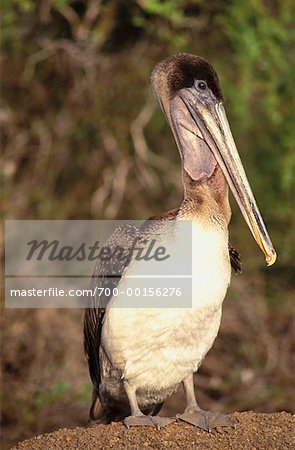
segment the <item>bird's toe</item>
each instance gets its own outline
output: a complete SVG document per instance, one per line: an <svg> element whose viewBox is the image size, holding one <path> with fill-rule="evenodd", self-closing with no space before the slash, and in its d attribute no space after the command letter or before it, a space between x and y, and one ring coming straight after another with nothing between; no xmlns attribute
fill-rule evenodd
<svg viewBox="0 0 295 450"><path fill-rule="evenodd" d="M166 426L176 420L175 418L170 418L162 417L150 416L143 415L139 416L130 416L126 417L123 421L124 425L128 428L132 426L151 426L155 427L159 429Z"/></svg>
<svg viewBox="0 0 295 450"><path fill-rule="evenodd" d="M181 420L191 424L201 429L211 432L212 429L219 427L230 427L235 428L235 424L231 417L225 414L218 412L214 412L199 410L197 411L187 411L182 414L177 415L177 418Z"/></svg>

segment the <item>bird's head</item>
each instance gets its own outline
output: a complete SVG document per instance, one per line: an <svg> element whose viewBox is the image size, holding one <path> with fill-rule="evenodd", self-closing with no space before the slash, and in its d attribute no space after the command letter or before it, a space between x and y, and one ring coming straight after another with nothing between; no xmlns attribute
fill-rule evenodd
<svg viewBox="0 0 295 450"><path fill-rule="evenodd" d="M203 58L189 54L181 54L169 57L157 65L152 73L152 86L174 135L181 156L184 171L189 179L196 183L210 181L221 171L234 196L249 227L257 243L265 255L268 266L276 261L276 254L257 206L237 150L228 122L223 104L223 98L217 74L212 66Z"/></svg>

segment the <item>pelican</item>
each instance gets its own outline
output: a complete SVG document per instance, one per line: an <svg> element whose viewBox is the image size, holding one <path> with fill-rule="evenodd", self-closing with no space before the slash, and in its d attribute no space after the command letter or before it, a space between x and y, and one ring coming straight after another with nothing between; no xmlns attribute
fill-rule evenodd
<svg viewBox="0 0 295 450"><path fill-rule="evenodd" d="M130 284L130 276L142 273L142 262L126 259L116 266L115 272L110 271L112 266L98 261L93 277L93 286L109 286L112 292L104 297L105 305L86 309L84 321L84 344L93 386L93 396L90 411L90 420L105 423L122 419L127 427L145 425L160 428L177 419L208 431L218 426L234 427L234 421L226 414L202 410L196 401L193 379L205 356L212 346L220 326L222 304L229 286L232 266L236 272L240 270L239 255L229 243L228 229L231 213L228 197L229 186L253 236L264 255L268 266L276 261L276 254L251 190L229 127L223 103L223 98L217 74L211 64L201 57L188 54L180 54L166 58L154 68L151 78L152 87L174 136L181 158L184 197L182 203L174 210L149 220L139 229L131 225L120 226L107 241L111 248L118 244L125 247L137 236L153 235L156 227L162 239L169 241L169 235L160 230L168 223L179 224L183 221L190 221L192 225L192 299L190 307L178 308L166 307L126 307L124 295L112 295L115 288L123 293ZM175 391L182 383L186 398L186 409L174 418L156 416L165 400ZM116 273L114 277L106 277L111 273Z"/></svg>

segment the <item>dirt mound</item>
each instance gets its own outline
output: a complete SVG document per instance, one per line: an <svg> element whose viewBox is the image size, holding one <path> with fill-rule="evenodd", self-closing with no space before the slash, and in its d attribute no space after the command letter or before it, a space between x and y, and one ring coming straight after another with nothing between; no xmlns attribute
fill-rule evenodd
<svg viewBox="0 0 295 450"><path fill-rule="evenodd" d="M133 427L128 430L120 423L115 423L111 425L92 425L87 428L61 429L50 434L40 435L24 441L12 448L16 450L34 450L55 449L72 450L85 449L89 450L108 449L124 450L133 449L181 449L188 450L205 449L220 450L233 449L286 450L295 448L295 417L286 412L269 414L245 412L231 414L237 424L236 430L223 428L217 429L210 433L197 429L192 426L182 423L173 423L160 431L147 427Z"/></svg>

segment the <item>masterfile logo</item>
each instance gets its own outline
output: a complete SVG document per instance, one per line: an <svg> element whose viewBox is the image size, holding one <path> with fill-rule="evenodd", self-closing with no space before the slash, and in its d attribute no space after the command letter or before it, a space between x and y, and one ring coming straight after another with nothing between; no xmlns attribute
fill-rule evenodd
<svg viewBox="0 0 295 450"><path fill-rule="evenodd" d="M191 253L192 245L190 221L72 221L25 221L7 220L5 226L6 259L5 264L6 294L6 307L105 307L112 297L118 296L124 307L179 307L188 306L185 301L180 302L180 297L191 300Z"/></svg>
<svg viewBox="0 0 295 450"><path fill-rule="evenodd" d="M34 239L26 244L30 247L26 260L29 261L34 257L39 261L43 258L48 258L49 262L58 260L63 261L85 261L86 259L89 261L111 261L119 260L128 263L133 259L138 261L143 260L147 261L154 258L158 262L162 261L170 257L166 252L166 248L162 246L158 247L156 239L143 239L137 237L125 248L119 245L113 247L106 245L101 247L98 240L93 245L87 246L85 242L76 247L65 245L64 247L57 239L50 242L46 240L39 241Z"/></svg>

